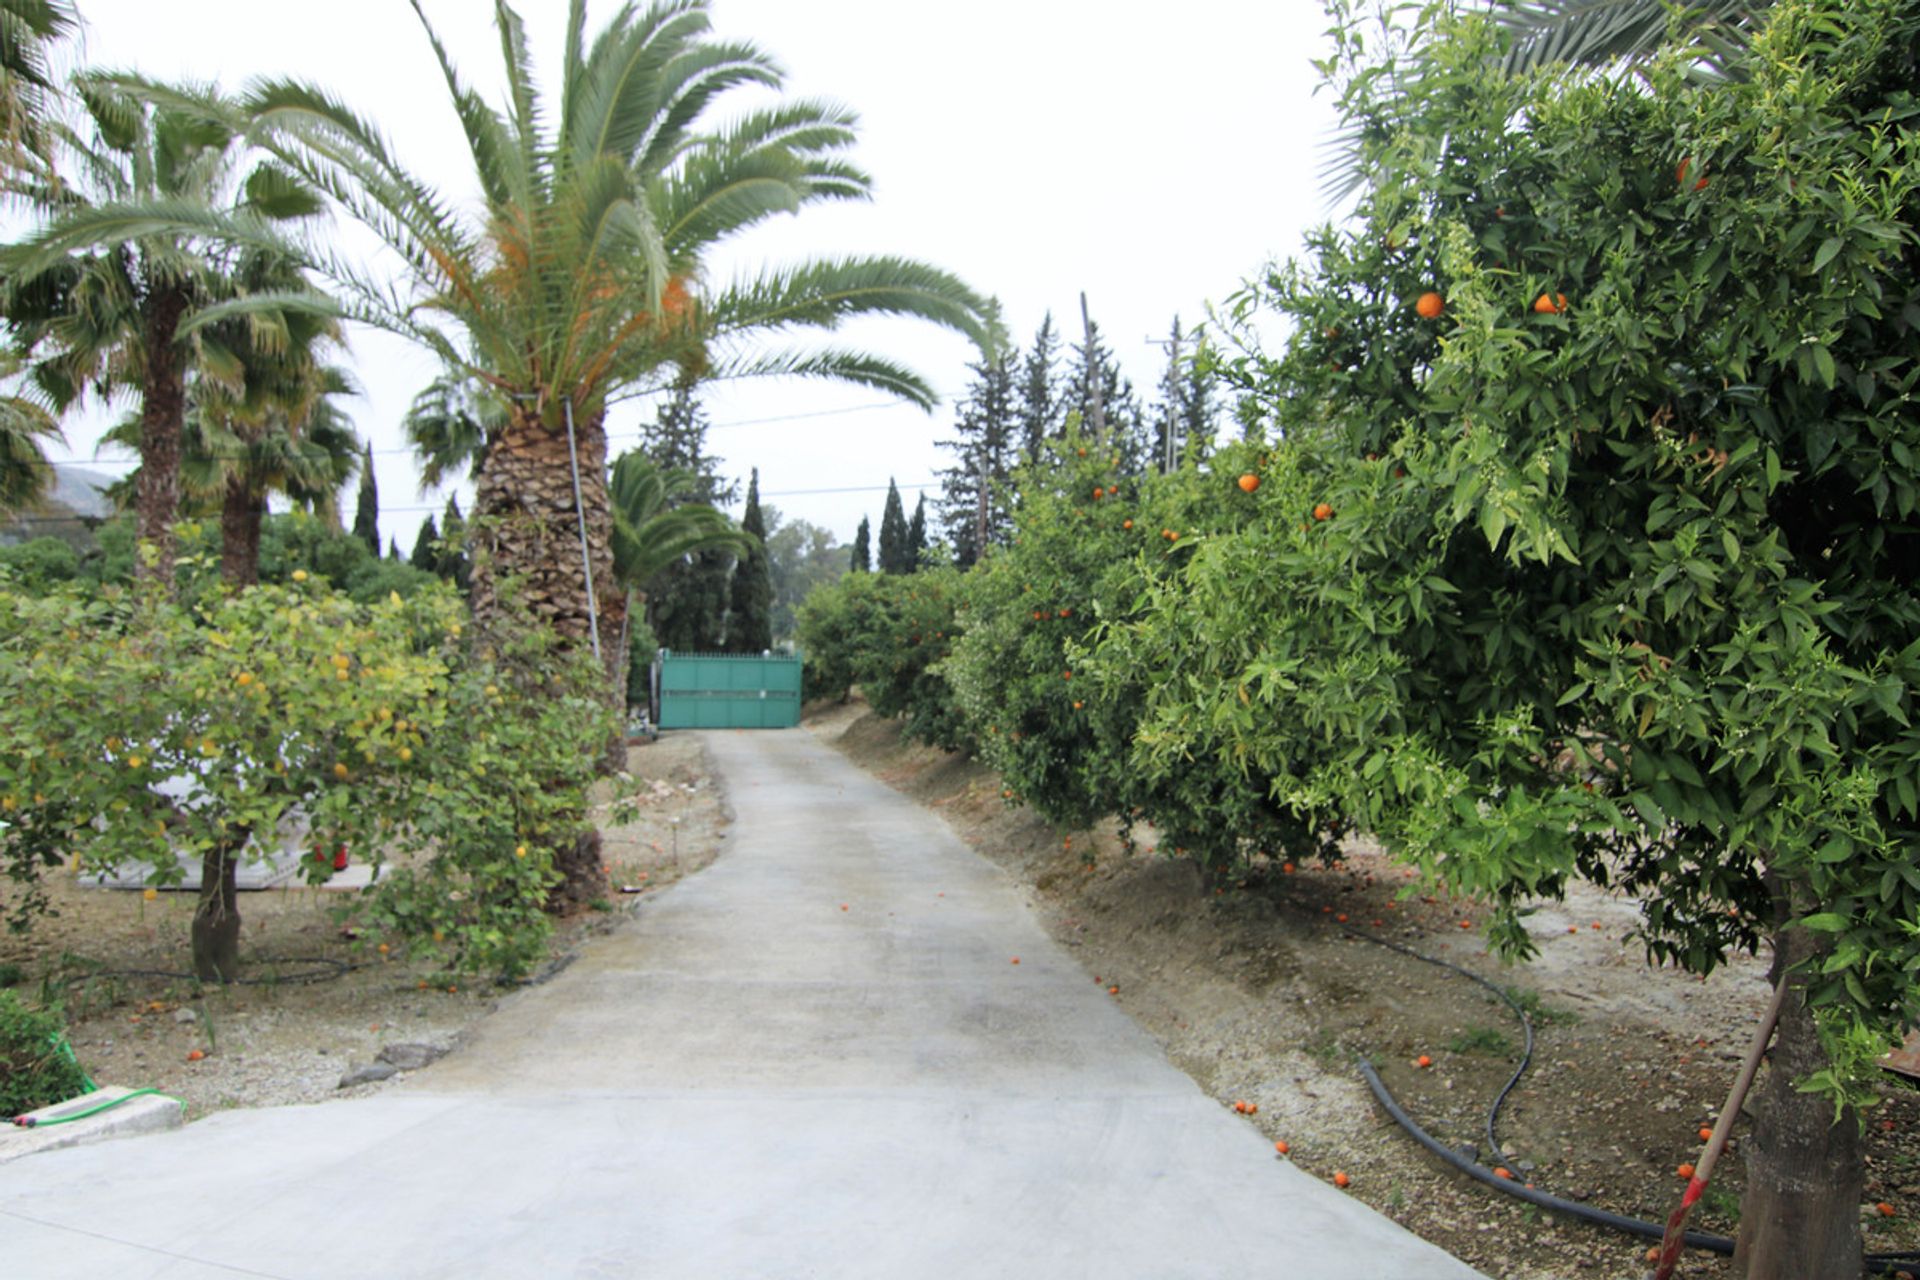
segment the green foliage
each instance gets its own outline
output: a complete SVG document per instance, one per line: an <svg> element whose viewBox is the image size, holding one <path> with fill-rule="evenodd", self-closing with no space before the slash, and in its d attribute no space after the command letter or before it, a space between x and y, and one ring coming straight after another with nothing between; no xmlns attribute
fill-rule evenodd
<svg viewBox="0 0 1920 1280"><path fill-rule="evenodd" d="M1220 556L1267 567L1243 602L1195 574L1159 607L1193 615L1180 670L1208 673L1171 712L1169 752L1234 754L1269 776L1281 804L1344 815L1457 889L1497 900L1496 944L1526 951L1517 905L1579 876L1628 888L1646 903L1642 935L1653 956L1700 972L1786 928L1813 929L1827 940L1809 981L1834 1071L1814 1084L1836 1094L1918 1013L1920 744L1910 726L1920 675L1920 432L1910 402L1920 378L1920 157L1911 141L1920 14L1909 5L1808 0L1774 5L1738 82L1703 90L1668 56L1641 81L1554 72L1510 79L1497 69L1502 37L1486 20L1426 13L1409 36L1421 74L1382 78L1359 31L1343 33L1332 68L1349 118L1362 125L1364 189L1350 230L1319 233L1310 265L1276 272L1233 303L1238 315L1270 307L1291 322L1285 351L1225 362L1258 416L1279 421L1336 514L1310 549L1278 521L1250 529ZM1414 304L1429 289L1445 298L1441 315L1423 318ZM1251 618L1265 621L1256 652L1238 634ZM1261 713L1232 723L1243 688Z"/></svg>
<svg viewBox="0 0 1920 1280"><path fill-rule="evenodd" d="M1451 1037L1448 1043L1449 1050L1455 1053L1481 1053L1496 1056L1504 1056L1513 1053L1513 1043L1507 1034L1495 1028L1487 1027L1473 1027Z"/></svg>
<svg viewBox="0 0 1920 1280"><path fill-rule="evenodd" d="M79 554L64 541L51 537L38 537L10 546L0 546L0 567L4 567L25 590L42 591L61 583L69 582L81 575L81 560Z"/></svg>
<svg viewBox="0 0 1920 1280"><path fill-rule="evenodd" d="M878 535L878 567L881 573L904 574L913 572L917 565L909 544L909 531L901 497L896 484L891 477Z"/></svg>
<svg viewBox="0 0 1920 1280"><path fill-rule="evenodd" d="M28 1007L15 992L0 989L0 1117L9 1118L65 1101L87 1091L86 1077L68 1051L63 1051L64 1023L57 1010L36 1010Z"/></svg>
<svg viewBox="0 0 1920 1280"><path fill-rule="evenodd" d="M630 613L628 620L628 659L626 693L626 704L631 707L649 707L651 700L650 672L659 648L658 641L643 617L637 617Z"/></svg>
<svg viewBox="0 0 1920 1280"><path fill-rule="evenodd" d="M366 907L375 924L455 967L517 974L536 956L547 927L542 909L556 851L574 841L583 822L592 756L578 747L611 731L590 658L560 659L544 629L518 626L478 640L465 629L463 608L444 586L363 606L298 570L295 581L181 605L117 592L22 595L0 583L0 802L9 825L0 838L0 859L15 886L12 923L23 927L42 903L37 876L72 859L84 869L147 866L150 884L178 883L182 856L197 861L211 851L249 858L302 822L322 847L349 846L369 862L397 862Z"/></svg>
<svg viewBox="0 0 1920 1280"><path fill-rule="evenodd" d="M957 637L957 610L965 581L959 571L943 567L912 575L846 574L838 583L815 590L798 613L800 635L806 698L843 697L856 682L875 711L887 717L904 717L909 737L948 749L971 750L971 734L939 665L952 651Z"/></svg>
<svg viewBox="0 0 1920 1280"><path fill-rule="evenodd" d="M870 523L867 517L863 516L858 527L851 549L849 567L851 572L870 572L872 568Z"/></svg>

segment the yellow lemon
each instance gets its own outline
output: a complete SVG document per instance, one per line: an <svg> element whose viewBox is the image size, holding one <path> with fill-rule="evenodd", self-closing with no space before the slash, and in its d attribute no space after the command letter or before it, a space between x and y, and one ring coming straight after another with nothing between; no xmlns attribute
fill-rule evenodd
<svg viewBox="0 0 1920 1280"><path fill-rule="evenodd" d="M156 889L149 887L144 890L142 896L144 901L151 902L157 900L158 894Z"/></svg>
<svg viewBox="0 0 1920 1280"><path fill-rule="evenodd" d="M527 847L523 844L515 847L514 854L516 858L524 859L527 855Z"/></svg>
<svg viewBox="0 0 1920 1280"><path fill-rule="evenodd" d="M297 569L292 572L291 577L294 582L299 583L305 582L308 578L308 573L303 569Z"/></svg>
<svg viewBox="0 0 1920 1280"><path fill-rule="evenodd" d="M346 780L350 775L349 767L344 762L337 762L333 767L333 772L336 778L342 780Z"/></svg>
<svg viewBox="0 0 1920 1280"><path fill-rule="evenodd" d="M397 752L398 757L403 763L410 761L413 753L409 747L401 746Z"/></svg>

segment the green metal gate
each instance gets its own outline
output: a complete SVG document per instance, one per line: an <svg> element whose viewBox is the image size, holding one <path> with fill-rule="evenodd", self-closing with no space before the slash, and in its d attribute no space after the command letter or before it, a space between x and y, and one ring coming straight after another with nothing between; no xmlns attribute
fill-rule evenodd
<svg viewBox="0 0 1920 1280"><path fill-rule="evenodd" d="M803 665L799 655L761 655L677 653L663 649L657 657L653 676L660 729L790 728L799 724Z"/></svg>

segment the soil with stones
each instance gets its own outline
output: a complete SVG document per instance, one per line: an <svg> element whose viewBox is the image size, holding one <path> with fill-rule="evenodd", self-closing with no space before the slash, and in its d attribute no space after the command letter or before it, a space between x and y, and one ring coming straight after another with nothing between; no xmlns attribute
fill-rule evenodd
<svg viewBox="0 0 1920 1280"><path fill-rule="evenodd" d="M1190 1075L1224 1107L1257 1106L1246 1118L1302 1168L1327 1180L1346 1172L1354 1196L1500 1280L1641 1280L1649 1241L1573 1221L1497 1193L1427 1154L1379 1109L1353 1064L1364 1054L1411 1117L1447 1145L1563 1198L1662 1223L1685 1187L1675 1170L1700 1156L1700 1129L1713 1124L1767 996L1763 962L1744 958L1704 979L1648 965L1633 932L1639 916L1633 901L1582 885L1527 918L1541 954L1533 962L1504 967L1484 947L1485 910L1419 882L1374 848L1351 844L1338 866L1276 864L1239 886L1207 894L1193 865L1157 855L1150 831L1130 851L1112 828L1062 833L1003 798L1000 779L973 761L902 741L897 727L853 703L812 708L808 728L883 779L934 809L972 846L1026 884L1047 927ZM1920 1250L1920 1094L1891 1077L1869 1121L1866 1238L1870 1251ZM1533 1015L1533 1061L1500 1115L1495 1155L1485 1128L1490 1105L1517 1065L1525 1031L1509 1005L1469 979L1378 943L1387 942L1457 965L1505 989ZM1745 1176L1737 1145L1750 1130L1744 1117L1691 1226L1731 1235ZM1731 1277L1726 1260L1694 1251L1678 1275Z"/></svg>
<svg viewBox="0 0 1920 1280"><path fill-rule="evenodd" d="M152 1088L186 1101L190 1120L227 1107L303 1103L367 1093L382 1087L378 1080L341 1088L343 1078L378 1061L420 1064L402 1045L456 1050L466 1029L493 1008L504 991L493 983L437 972L428 964L379 953L381 938L353 928L348 917L358 892L298 887L242 893L242 982L229 987L201 986L190 977L188 929L195 903L193 893L164 893L147 902L140 892L82 888L63 875L49 885L57 914L40 920L27 935L0 935L0 967L30 1003L51 999L65 1006L72 1045L83 1068L99 1083ZM610 927L643 897L708 864L719 850L729 816L697 738L675 736L629 748L630 784L620 783L638 816L622 826L610 821L613 786L603 782L595 798L610 886L601 907L558 922L545 975L555 971L582 939Z"/></svg>

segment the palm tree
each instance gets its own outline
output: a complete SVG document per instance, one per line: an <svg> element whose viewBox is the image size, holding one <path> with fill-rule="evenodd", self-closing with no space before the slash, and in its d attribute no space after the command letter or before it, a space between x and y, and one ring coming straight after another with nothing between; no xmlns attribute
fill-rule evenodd
<svg viewBox="0 0 1920 1280"><path fill-rule="evenodd" d="M56 91L50 56L52 43L74 32L79 22L73 6L65 0L0 0L0 169L10 174L10 184L44 182L52 173L52 140L47 123Z"/></svg>
<svg viewBox="0 0 1920 1280"><path fill-rule="evenodd" d="M706 504L686 500L698 482L685 472L660 468L640 450L623 453L613 465L609 488L614 529L611 543L615 580L623 593L624 610L619 654L626 655L629 622L636 607L644 607L644 586L669 565L705 548L747 552L756 548L759 541L743 531L722 512Z"/></svg>
<svg viewBox="0 0 1920 1280"><path fill-rule="evenodd" d="M952 328L989 347L999 339L990 304L949 273L891 256L810 262L714 288L702 276L712 246L771 217L821 201L866 197L870 181L839 154L853 141L853 116L817 101L788 102L750 112L722 127L706 122L712 105L731 88L780 85L779 69L753 45L710 38L707 0L660 0L643 11L624 5L589 43L584 0L569 2L557 112L534 84L522 20L506 0L496 0L508 101L495 110L466 85L425 15L420 14L470 149L482 207L470 215L404 168L372 124L320 89L280 80L257 86L249 99L278 156L378 235L397 257L401 284L392 288L337 260L327 265L355 318L418 339L460 375L484 385L502 411L485 422L472 532L474 609L483 621L495 613L501 578L518 576L528 604L573 643L595 643L623 610L614 588L604 422L608 406L681 376L807 375L880 387L926 406L935 395L916 373L879 355L842 349L763 350L766 336L830 329L854 315L910 315Z"/></svg>
<svg viewBox="0 0 1920 1280"><path fill-rule="evenodd" d="M1678 7L1664 0L1500 0L1496 18L1514 37L1506 58L1507 69L1519 71L1554 63L1601 67L1645 61L1667 45L1676 34L1692 46L1698 71L1706 76L1735 74L1749 46L1754 30L1772 0L1689 0Z"/></svg>
<svg viewBox="0 0 1920 1280"><path fill-rule="evenodd" d="M263 165L240 177L241 138L233 105L209 87L170 87L132 77L89 73L73 82L92 126L87 135L60 124L52 129L77 166L71 183L42 182L30 192L51 217L47 225L0 256L7 280L5 303L19 355L29 360L36 389L62 414L92 392L103 397L133 388L141 402L138 529L153 551L141 560L141 577L172 584L172 524L179 504L179 464L188 372L198 367L223 377L238 368L237 358L197 323L216 301L230 317L256 304L218 286L223 267L243 244L286 253L266 220L307 216L319 210L317 196L299 189L283 169Z"/></svg>
<svg viewBox="0 0 1920 1280"><path fill-rule="evenodd" d="M51 414L32 398L18 395L0 395L0 514L30 506L49 487L52 471L38 438L59 435L57 423ZM0 352L0 379L10 378L19 372L19 361Z"/></svg>

